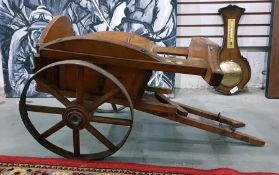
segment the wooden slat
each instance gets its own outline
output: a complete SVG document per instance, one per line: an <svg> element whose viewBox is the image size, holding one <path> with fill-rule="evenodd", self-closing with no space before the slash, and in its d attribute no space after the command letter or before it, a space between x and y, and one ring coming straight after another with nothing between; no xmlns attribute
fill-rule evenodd
<svg viewBox="0 0 279 175"><path fill-rule="evenodd" d="M177 35L183 36L184 35L222 35L223 37L224 31L223 27L186 27L184 28L177 28ZM270 27L268 26L256 26L258 27L244 26L246 27L240 26L242 27L238 27L238 35L265 35L268 37L269 37L270 31Z"/></svg>
<svg viewBox="0 0 279 175"><path fill-rule="evenodd" d="M198 37L213 38L223 38L223 35L194 35L190 36L176 36L176 38L189 38ZM252 37L256 38L259 37L269 37L269 35L238 35L237 37L241 38Z"/></svg>
<svg viewBox="0 0 279 175"><path fill-rule="evenodd" d="M241 49L239 50L244 50L252 52L268 52L269 48L268 46L245 46L247 47L244 46L242 47L238 47Z"/></svg>
<svg viewBox="0 0 279 175"><path fill-rule="evenodd" d="M186 27L223 27L223 24L194 24L190 25L192 24L186 25L182 25L178 24L177 26L178 28L181 27L179 28ZM240 28L242 25L243 27L250 26L255 26L253 27L260 26L270 26L270 24L239 24Z"/></svg>
<svg viewBox="0 0 279 175"><path fill-rule="evenodd" d="M185 4L223 4L238 3L270 3L273 1L271 0L270 0L254 1L256 0L252 1L201 1L203 2L193 1L195 2L191 1L187 2L188 1L179 2L181 1L177 2L178 5Z"/></svg>
<svg viewBox="0 0 279 175"><path fill-rule="evenodd" d="M262 38L258 37L259 38L251 37L241 37L239 38L238 39L239 47L256 47L254 48L261 47L268 47L269 41L269 37ZM192 38L188 37L190 38L177 38L176 42L177 46L184 47L189 46L190 42ZM208 38L211 40L215 42L220 45L222 44L223 38L219 37L220 38Z"/></svg>
<svg viewBox="0 0 279 175"><path fill-rule="evenodd" d="M231 3L229 3L227 4L200 4L182 5L178 5L178 6L177 10L178 14L189 14L194 13L192 14L207 13L218 13L218 11L219 9L231 4ZM236 3L232 3L233 4L233 5L237 5L243 8L245 8L245 13L249 15L251 13L252 16L254 13L258 13L271 12L271 7L272 9L271 3L255 3L251 4L247 3L238 4Z"/></svg>
<svg viewBox="0 0 279 175"><path fill-rule="evenodd" d="M177 16L177 24L180 25L210 25L223 24L223 20L222 20L221 16L181 16ZM240 24L270 24L271 15L244 15L240 20Z"/></svg>
<svg viewBox="0 0 279 175"><path fill-rule="evenodd" d="M178 13L177 16L220 16L220 14L218 13ZM247 13L243 14L245 15L269 15L272 13L270 12L249 12Z"/></svg>

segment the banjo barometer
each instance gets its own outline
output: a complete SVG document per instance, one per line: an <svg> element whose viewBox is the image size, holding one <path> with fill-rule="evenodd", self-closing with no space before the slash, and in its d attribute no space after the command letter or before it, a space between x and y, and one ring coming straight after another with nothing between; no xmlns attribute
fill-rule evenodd
<svg viewBox="0 0 279 175"><path fill-rule="evenodd" d="M219 57L219 63L221 68L224 73L224 77L220 85L215 89L218 91L225 94L234 94L242 90L247 83L250 79L251 73L251 69L249 64L246 58L244 58L241 54L238 46L237 35L238 24L240 19L242 15L245 11L245 9L234 5L230 5L226 7L219 9L219 13L222 15L224 23L224 36L223 45Z"/></svg>

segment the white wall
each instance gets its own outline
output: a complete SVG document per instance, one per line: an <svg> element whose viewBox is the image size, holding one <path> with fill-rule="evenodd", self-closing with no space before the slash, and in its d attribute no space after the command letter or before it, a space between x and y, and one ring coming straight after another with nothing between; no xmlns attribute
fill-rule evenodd
<svg viewBox="0 0 279 175"><path fill-rule="evenodd" d="M253 3L246 2L250 0L243 0L242 3L230 3L237 0L178 0L178 21L177 36L181 36L185 38L177 38L177 46L185 47L189 46L191 38L190 36L219 36L223 35L223 27L218 26L202 27L198 27L180 26L183 25L197 25L208 24L219 25L223 23L221 16L217 15L196 15L194 14L209 13L218 13L218 9L226 6L232 4L245 8L247 13L256 12L270 12L272 7L271 2L261 2L261 1ZM258 26L240 26L238 35L254 35L251 37L242 37L238 38L239 45L242 49L241 50L242 55L247 58L250 64L252 72L251 75L251 79L248 84L248 87L262 87L265 83L265 78L261 71L266 70L266 63L268 58L268 54L266 48L269 44L269 37L259 37L259 35L269 35L270 29L270 22L271 14L260 14L258 15L243 15L240 21L240 24L265 24ZM176 74L176 87L183 88L203 88L208 86L202 78L197 76ZM222 46L222 37L215 37L210 39ZM201 3L199 4L182 4L179 2L209 2L208 4ZM216 2L217 1L228 1L228 3L224 3L210 4L210 2Z"/></svg>

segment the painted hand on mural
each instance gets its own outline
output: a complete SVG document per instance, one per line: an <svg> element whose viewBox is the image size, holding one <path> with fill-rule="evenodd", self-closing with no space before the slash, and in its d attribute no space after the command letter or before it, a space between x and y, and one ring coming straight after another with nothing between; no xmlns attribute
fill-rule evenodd
<svg viewBox="0 0 279 175"><path fill-rule="evenodd" d="M1 0L1 7L0 11L1 17L3 17L6 21L10 14L11 19L13 16L17 19L12 19L10 23L5 25L7 30L14 30L11 34L10 39L8 43L9 47L2 47L1 50L3 60L2 60L6 67L5 68L3 64L3 71L9 75L5 77L8 82L9 87L4 88L10 88L8 96L16 97L19 96L25 84L30 77L33 73L34 65L34 58L36 42L40 36L42 31L50 20L52 19L52 14L47 10L45 6L41 5L34 10L29 13L24 5L24 1L13 1ZM35 90L35 82L32 82L31 88L28 91L28 96L35 96L39 94Z"/></svg>
<svg viewBox="0 0 279 175"><path fill-rule="evenodd" d="M9 78L10 84L16 95L20 95L20 94L23 89L25 84L32 74L35 67L34 64L34 54L36 53L35 46L36 48L36 43L40 36L43 30L47 24L52 18L51 13L42 5L37 7L37 9L31 12L28 19L29 25L28 27L24 27L16 31L13 35L11 40L8 65ZM35 90L35 82L32 83L31 87L28 92L28 96L33 96L39 94Z"/></svg>

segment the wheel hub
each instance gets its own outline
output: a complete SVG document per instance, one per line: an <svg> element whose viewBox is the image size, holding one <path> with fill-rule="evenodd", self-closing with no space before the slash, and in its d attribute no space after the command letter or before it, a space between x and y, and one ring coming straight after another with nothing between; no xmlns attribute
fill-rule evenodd
<svg viewBox="0 0 279 175"><path fill-rule="evenodd" d="M70 124L77 127L82 125L83 121L82 116L78 113L73 112L69 114L68 121Z"/></svg>
<svg viewBox="0 0 279 175"><path fill-rule="evenodd" d="M90 120L89 119L89 114L83 107L75 106L71 106L73 107L68 107L63 115L63 118L66 122L68 127L72 128L73 129L82 129L86 127Z"/></svg>

